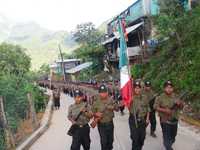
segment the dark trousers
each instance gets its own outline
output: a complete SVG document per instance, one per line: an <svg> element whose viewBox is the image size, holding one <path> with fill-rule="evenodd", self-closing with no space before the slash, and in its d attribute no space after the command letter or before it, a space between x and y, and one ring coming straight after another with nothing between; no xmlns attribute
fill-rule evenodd
<svg viewBox="0 0 200 150"><path fill-rule="evenodd" d="M71 150L80 150L80 146L82 145L84 150L89 150L90 148L90 141L91 143L90 136L90 129L89 125L85 125L85 126L78 129L77 130L74 134L72 138L72 141Z"/></svg>
<svg viewBox="0 0 200 150"><path fill-rule="evenodd" d="M163 143L166 149L167 150L173 150L172 147L173 143L175 142L175 138L177 134L178 123L172 124L165 123L161 123L161 125L163 136Z"/></svg>
<svg viewBox="0 0 200 150"><path fill-rule="evenodd" d="M130 136L132 140L132 150L142 150L142 146L143 147L146 134L146 125L145 120L141 121L137 121L137 127L136 124L135 120L133 116L131 116L130 115L129 120Z"/></svg>
<svg viewBox="0 0 200 150"><path fill-rule="evenodd" d="M60 105L60 97L58 98L54 98L54 107L58 107L59 109Z"/></svg>
<svg viewBox="0 0 200 150"><path fill-rule="evenodd" d="M114 133L114 126L113 122L108 122L110 123L99 123L98 126L98 130L100 135L101 149L102 150L111 150L113 149Z"/></svg>
<svg viewBox="0 0 200 150"><path fill-rule="evenodd" d="M150 114L149 118L150 120L151 128L150 126L151 132L152 133L154 133L156 129L156 116L155 111L151 111Z"/></svg>

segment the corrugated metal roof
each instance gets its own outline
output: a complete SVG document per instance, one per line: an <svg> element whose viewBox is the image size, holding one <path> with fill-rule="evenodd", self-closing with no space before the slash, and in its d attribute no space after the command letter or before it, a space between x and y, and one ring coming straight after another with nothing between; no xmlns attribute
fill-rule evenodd
<svg viewBox="0 0 200 150"><path fill-rule="evenodd" d="M126 29L127 34L128 34L135 30L139 27L145 23L143 22L141 22L139 23L127 28ZM114 33L116 38L119 39L120 37L119 32L116 32Z"/></svg>
<svg viewBox="0 0 200 150"><path fill-rule="evenodd" d="M50 64L49 67L52 68L57 68L58 66L58 64L54 63L55 64Z"/></svg>
<svg viewBox="0 0 200 150"><path fill-rule="evenodd" d="M87 62L85 63L84 63L73 68L65 71L67 72L65 73L73 74L82 70L89 67L94 63L91 62Z"/></svg>
<svg viewBox="0 0 200 150"><path fill-rule="evenodd" d="M141 22L139 23L127 28L126 29L127 34L128 34L135 30L139 27L145 23L143 22ZM102 42L103 45L105 45L105 44L113 42L114 39L119 39L120 37L119 32L114 32L114 34L115 36L106 40L107 41Z"/></svg>
<svg viewBox="0 0 200 150"><path fill-rule="evenodd" d="M63 62L68 62L81 61L81 59L64 59ZM57 60L56 63L61 63L63 61L61 60Z"/></svg>

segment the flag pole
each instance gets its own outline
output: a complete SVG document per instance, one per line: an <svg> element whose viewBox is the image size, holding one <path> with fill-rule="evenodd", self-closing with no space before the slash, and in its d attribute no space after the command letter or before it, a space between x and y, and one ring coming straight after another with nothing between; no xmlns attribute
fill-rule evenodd
<svg viewBox="0 0 200 150"><path fill-rule="evenodd" d="M123 32L126 32L126 27L124 23L123 25L125 26L122 26L122 18L119 17L119 26L121 31L119 32L123 31L121 32L123 33L120 38L122 38L123 38L125 42L124 43L126 48L126 52L127 66L128 73L129 79L131 83L130 82L131 86L131 87L128 92L129 92L129 93L131 97L131 101L133 98L132 81L131 72L130 61L128 52L127 43L128 38L126 41L125 37L125 33ZM134 112L134 117L136 128L138 127L136 112L135 106L134 108L133 106ZM120 47L120 51L122 50ZM121 40L123 39L119 39ZM121 43L121 41L119 42ZM119 45L121 46L121 44Z"/></svg>

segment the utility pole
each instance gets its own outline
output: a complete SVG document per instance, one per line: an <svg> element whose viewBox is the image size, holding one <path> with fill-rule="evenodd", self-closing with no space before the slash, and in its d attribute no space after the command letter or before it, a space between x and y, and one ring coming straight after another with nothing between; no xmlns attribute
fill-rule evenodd
<svg viewBox="0 0 200 150"><path fill-rule="evenodd" d="M66 78L65 69L63 57L60 44L58 45L61 58L61 62L62 60L61 65L62 69L64 78L64 82L66 82Z"/></svg>

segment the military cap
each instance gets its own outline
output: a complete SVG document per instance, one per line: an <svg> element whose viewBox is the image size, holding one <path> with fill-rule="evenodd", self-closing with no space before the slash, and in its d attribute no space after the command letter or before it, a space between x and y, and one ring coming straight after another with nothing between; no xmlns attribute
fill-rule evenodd
<svg viewBox="0 0 200 150"><path fill-rule="evenodd" d="M78 89L76 89L74 93L74 97L81 96L83 96L83 93Z"/></svg>
<svg viewBox="0 0 200 150"><path fill-rule="evenodd" d="M173 86L172 82L169 80L164 83L164 87L169 86L167 85Z"/></svg>
<svg viewBox="0 0 200 150"><path fill-rule="evenodd" d="M108 88L104 85L100 85L99 89L99 93L101 93L108 92Z"/></svg>
<svg viewBox="0 0 200 150"><path fill-rule="evenodd" d="M146 87L150 87L151 86L151 82L150 81L146 81L145 84Z"/></svg>
<svg viewBox="0 0 200 150"><path fill-rule="evenodd" d="M138 87L141 88L141 85L139 81L135 81L134 84L134 88Z"/></svg>
<svg viewBox="0 0 200 150"><path fill-rule="evenodd" d="M118 79L115 79L114 82L117 83L118 83Z"/></svg>

